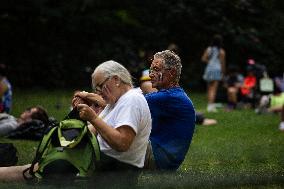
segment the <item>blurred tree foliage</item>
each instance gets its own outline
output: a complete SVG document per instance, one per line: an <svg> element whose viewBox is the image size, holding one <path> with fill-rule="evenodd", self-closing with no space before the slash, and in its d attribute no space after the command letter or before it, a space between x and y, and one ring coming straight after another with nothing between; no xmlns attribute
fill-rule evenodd
<svg viewBox="0 0 284 189"><path fill-rule="evenodd" d="M15 86L22 87L37 86L47 88L77 87L90 86L90 75L93 69L101 62L109 59L113 59L123 63L136 77L141 70L149 65L141 56L146 53L166 49L170 43L178 44L184 67L182 81L183 85L194 87L199 85L204 66L200 61L200 57L204 49L209 43L213 34L218 33L224 36L224 46L227 51L227 64L236 64L243 68L245 67L246 59L252 57L259 63L266 65L271 74L279 74L283 69L284 47L283 43L284 35L284 2L280 0L233 0L229 1L223 0L212 1L204 0L155 0L134 1L128 0L115 1L87 0L10 0L8 1L0 1L0 61L7 64L9 68L9 77Z"/></svg>

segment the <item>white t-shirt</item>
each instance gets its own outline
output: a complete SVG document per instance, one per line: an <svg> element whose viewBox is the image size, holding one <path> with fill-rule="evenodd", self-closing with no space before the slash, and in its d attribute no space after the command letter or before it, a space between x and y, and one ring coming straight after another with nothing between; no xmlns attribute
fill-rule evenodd
<svg viewBox="0 0 284 189"><path fill-rule="evenodd" d="M144 96L140 93L133 89L131 89L120 97L116 104L112 105L107 105L103 111L99 115L110 127L117 128L124 125L129 126L135 131L136 135L129 149L125 152L119 152L111 148L103 138L98 134L97 138L100 146L100 150L107 155L116 159L122 162L130 164L136 166L140 168L144 166L145 157L147 145L149 137L151 130L151 116L149 108L146 100Z"/></svg>

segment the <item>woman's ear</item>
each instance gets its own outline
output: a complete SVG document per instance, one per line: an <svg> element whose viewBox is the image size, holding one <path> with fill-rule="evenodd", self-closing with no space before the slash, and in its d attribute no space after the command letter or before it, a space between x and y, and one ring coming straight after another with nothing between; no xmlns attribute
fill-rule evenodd
<svg viewBox="0 0 284 189"><path fill-rule="evenodd" d="M114 75L116 76L113 76L115 83L116 86L119 86L121 82L121 80L118 76Z"/></svg>

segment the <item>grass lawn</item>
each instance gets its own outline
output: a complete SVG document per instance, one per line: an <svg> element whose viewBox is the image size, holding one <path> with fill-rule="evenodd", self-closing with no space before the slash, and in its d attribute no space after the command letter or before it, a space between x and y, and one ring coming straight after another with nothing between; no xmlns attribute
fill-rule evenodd
<svg viewBox="0 0 284 189"><path fill-rule="evenodd" d="M231 112L226 112L220 109L218 113L206 113L207 117L218 119L218 124L214 126L197 126L190 149L183 164L176 173L160 173L156 174L148 173L144 173L140 176L138 184L139 188L239 188L284 188L284 133L279 132L278 127L280 118L279 115L257 115L251 110L238 110ZM35 90L30 92L22 91L14 91L14 105L12 114L18 116L23 109L29 106L40 104L44 106L52 116L60 121L69 110L72 91L39 91ZM37 142L1 139L1 141L11 141L17 146L19 158L18 164L30 163L34 155L37 146ZM206 99L205 94L194 93L189 95L198 111L204 111L206 106ZM24 184L5 184L1 183L0 188L28 188L31 187ZM132 185L127 187L133 188Z"/></svg>

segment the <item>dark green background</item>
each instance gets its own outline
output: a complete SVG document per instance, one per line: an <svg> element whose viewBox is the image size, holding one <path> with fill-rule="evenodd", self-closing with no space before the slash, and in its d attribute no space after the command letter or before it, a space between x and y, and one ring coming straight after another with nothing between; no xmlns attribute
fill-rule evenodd
<svg viewBox="0 0 284 189"><path fill-rule="evenodd" d="M141 1L125 0L117 1L109 0L4 0L0 2L0 62L8 65L8 75L14 86L20 88L34 87L49 88L79 88L90 86L90 74L94 67L103 61L113 59L122 63L137 77L142 69L150 65L138 56L140 51L151 52L166 49L169 43L174 42L180 47L180 53L183 63L183 70L182 83L185 88L190 87L195 89L202 88L202 81L201 76L205 65L201 64L200 57L204 49L209 43L213 34L218 33L222 34L224 38L224 46L227 52L227 61L228 65L235 64L244 69L247 58L253 57L258 63L266 65L271 76L279 75L283 67L284 47L283 43L284 33L284 0L218 0L214 1L202 0L145 0Z"/></svg>

